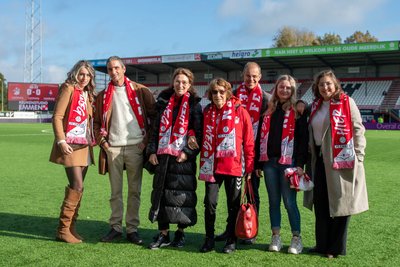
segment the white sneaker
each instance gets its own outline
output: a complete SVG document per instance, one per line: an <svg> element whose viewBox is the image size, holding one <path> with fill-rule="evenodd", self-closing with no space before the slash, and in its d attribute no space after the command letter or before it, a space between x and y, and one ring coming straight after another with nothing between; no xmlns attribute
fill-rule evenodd
<svg viewBox="0 0 400 267"><path fill-rule="evenodd" d="M288 249L288 253L293 254L299 254L301 253L303 248L302 241L300 236L293 236L291 240L291 243L289 248Z"/></svg>
<svg viewBox="0 0 400 267"><path fill-rule="evenodd" d="M275 252L279 252L281 250L282 246L281 239L280 235L272 235L271 243L270 243L269 247L269 251Z"/></svg>

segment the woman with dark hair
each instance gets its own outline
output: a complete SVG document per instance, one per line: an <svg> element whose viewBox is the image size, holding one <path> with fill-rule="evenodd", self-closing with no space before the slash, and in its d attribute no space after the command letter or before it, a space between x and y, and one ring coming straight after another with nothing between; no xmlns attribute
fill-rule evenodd
<svg viewBox="0 0 400 267"><path fill-rule="evenodd" d="M75 230L75 225L79 210L83 191L83 184L88 166L94 163L92 146L95 144L93 133L92 121L95 83L95 71L88 61L81 60L77 62L68 74L66 81L62 84L57 98L52 122L55 138L50 157L51 162L64 165L69 184L65 189L65 197L61 209L59 221L59 225L56 236L57 239L69 243L79 243L83 240Z"/></svg>
<svg viewBox="0 0 400 267"><path fill-rule="evenodd" d="M366 140L364 135L365 131L359 110L353 99L344 93L337 78L330 69L317 74L314 80L313 89L315 98L312 104L311 113L309 121L310 142L310 148L312 156L312 177L315 186L313 190L304 193L304 206L310 209L314 206L315 218L315 228L316 246L309 251L322 254L330 258L346 254L347 232L350 216L368 210L368 200L363 162L365 154Z"/></svg>
<svg viewBox="0 0 400 267"><path fill-rule="evenodd" d="M177 68L173 74L171 86L158 95L156 106L157 118L152 125L152 130L147 150L149 157L149 163L156 166L153 181L153 190L151 196L151 207L149 215L150 222L158 221L158 228L160 232L149 246L150 250L166 246L183 247L185 242L184 228L195 225L197 220L196 206L197 202L196 189L197 185L196 176L196 159L199 149L191 149L188 145L188 139L202 140L202 111L199 98L193 86L194 76L190 70L183 68ZM175 233L174 240L170 243L169 232L169 223L178 224L178 229Z"/></svg>
<svg viewBox="0 0 400 267"><path fill-rule="evenodd" d="M204 215L206 235L204 243L200 250L203 253L213 250L215 244L214 229L216 217L216 212L218 201L218 195L220 187L224 182L228 209L228 216L226 229L227 239L223 251L225 253L230 253L234 252L236 248L235 223L240 204L241 186L243 174L245 175L246 179L250 179L254 164L254 141L252 124L250 116L245 108L241 106L240 100L233 95L230 83L221 78L211 80L208 91L208 99L212 101L204 110L204 122L203 129L204 137L201 147L200 170L200 175L199 179L205 181L205 195L204 199L205 215Z"/></svg>
<svg viewBox="0 0 400 267"><path fill-rule="evenodd" d="M284 205L287 212L290 224L292 235L291 243L288 249L288 253L295 254L301 253L303 248L301 238L300 215L297 204L296 198L297 194L296 190L290 187L290 183L284 173L286 168L296 166L299 175L303 175L303 170L307 157L307 149L308 141L307 124L306 120L297 117L295 108L296 98L296 81L291 75L282 75L277 80L274 87L272 97L268 104L268 108L262 119L262 125L255 146L259 148L257 152L257 174L261 178L261 168L264 171L265 181L268 193L270 222L271 222L272 237L268 250L274 252L280 251L282 247L282 243L280 235L281 225L281 199L283 199Z"/></svg>

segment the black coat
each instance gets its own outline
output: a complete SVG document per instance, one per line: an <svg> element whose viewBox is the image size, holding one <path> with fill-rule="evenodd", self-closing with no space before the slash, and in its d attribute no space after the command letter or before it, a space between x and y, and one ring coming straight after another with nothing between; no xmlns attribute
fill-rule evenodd
<svg viewBox="0 0 400 267"><path fill-rule="evenodd" d="M191 150L187 146L182 150L187 154L188 158L185 162L178 163L175 156L167 155L157 155L159 163L155 169L155 174L153 180L153 188L151 196L151 206L149 214L149 219L151 222L158 221L162 223L178 223L190 226L196 224L197 220L196 206L197 202L196 190L197 186L196 173L196 157L200 150ZM158 97L156 105L157 115L156 119L152 125L152 131L147 149L147 155L156 154L158 147L158 137L161 117L167 105L170 98L174 93L173 89L169 88L161 92ZM201 98L195 97L191 95L189 99L189 124L188 128L195 131L197 142L200 145L202 141L202 133L203 117L200 102ZM173 110L173 123L175 123L179 110L179 105Z"/></svg>

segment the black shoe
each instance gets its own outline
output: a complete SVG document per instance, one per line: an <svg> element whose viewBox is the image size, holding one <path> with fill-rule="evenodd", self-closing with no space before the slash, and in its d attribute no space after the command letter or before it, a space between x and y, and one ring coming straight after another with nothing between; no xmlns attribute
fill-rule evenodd
<svg viewBox="0 0 400 267"><path fill-rule="evenodd" d="M318 248L317 247L313 247L309 249L308 252L308 253L313 254L326 254Z"/></svg>
<svg viewBox="0 0 400 267"><path fill-rule="evenodd" d="M152 249L158 249L165 246L169 246L171 242L170 243L169 233L166 235L164 235L161 233L160 232L155 242L150 243L149 248Z"/></svg>
<svg viewBox="0 0 400 267"><path fill-rule="evenodd" d="M127 236L127 240L132 243L138 245L139 245L143 244L143 241L140 237L138 233L139 232L131 232L133 233L128 233Z"/></svg>
<svg viewBox="0 0 400 267"><path fill-rule="evenodd" d="M221 241L226 241L228 239L229 235L227 231L225 230L222 234L215 236L214 240L218 242Z"/></svg>
<svg viewBox="0 0 400 267"><path fill-rule="evenodd" d="M200 252L205 253L209 252L213 250L214 250L215 245L215 241L214 238L206 237L205 241L200 250Z"/></svg>
<svg viewBox="0 0 400 267"><path fill-rule="evenodd" d="M223 253L225 253L229 254L235 251L236 249L236 240L229 238L231 239L228 239L223 249Z"/></svg>
<svg viewBox="0 0 400 267"><path fill-rule="evenodd" d="M103 238L102 236L101 242L110 242L121 239L122 235L122 233L117 231L113 228L111 228L111 229Z"/></svg>
<svg viewBox="0 0 400 267"><path fill-rule="evenodd" d="M250 245L255 244L256 241L256 237L248 239L242 239L240 240L240 244L246 245Z"/></svg>
<svg viewBox="0 0 400 267"><path fill-rule="evenodd" d="M178 230L175 232L174 239L170 245L173 247L182 248L184 246L185 242L185 237L184 232Z"/></svg>

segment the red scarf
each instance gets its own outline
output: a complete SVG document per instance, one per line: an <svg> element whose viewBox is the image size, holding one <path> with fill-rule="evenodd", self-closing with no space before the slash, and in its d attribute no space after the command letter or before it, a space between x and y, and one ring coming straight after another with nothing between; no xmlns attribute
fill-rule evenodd
<svg viewBox="0 0 400 267"><path fill-rule="evenodd" d="M292 159L294 147L295 118L295 112L293 108L286 111L284 117L282 134L281 149L281 156L279 160L279 164L288 165L292 164ZM269 137L270 123L272 114L267 114L264 118L262 123L261 134L260 139L261 137L260 146L260 161L267 161L269 160L267 152L268 139Z"/></svg>
<svg viewBox="0 0 400 267"><path fill-rule="evenodd" d="M236 138L235 129L236 111L235 104L239 102L236 97L231 97L222 108L220 111L213 103L210 108L205 111L203 128L204 140L201 148L200 169L200 174L199 179L208 182L215 182L214 173L214 163L215 158L230 157L237 157L236 146Z"/></svg>
<svg viewBox="0 0 400 267"><path fill-rule="evenodd" d="M68 118L66 133L66 142L70 144L89 144L87 137L87 133L91 134L88 128L88 123L87 104L84 91L79 89L75 87L72 96ZM96 139L92 138L91 143Z"/></svg>
<svg viewBox="0 0 400 267"><path fill-rule="evenodd" d="M330 101L330 107L329 111L331 130L332 142L333 162L332 169L350 169L354 168L355 156L353 137L351 114L350 108L349 97L345 94L341 94L339 102L332 99ZM309 123L310 123L315 113L320 107L322 103L323 99L318 99L313 102L312 107Z"/></svg>
<svg viewBox="0 0 400 267"><path fill-rule="evenodd" d="M178 116L175 121L175 123L172 128L173 116L173 110L177 100L174 93L170 98L168 104L163 113L161 117L160 127L159 132L159 143L158 147L157 154L167 154L177 156L180 154L187 142L186 137L188 133L189 115L189 101L190 93L188 92L182 96L182 100L179 109Z"/></svg>
<svg viewBox="0 0 400 267"><path fill-rule="evenodd" d="M242 103L242 107L244 107L248 112L250 116L252 123L253 128L254 140L256 140L257 135L260 116L262 103L262 90L259 84L249 92L249 91L250 90L245 87L244 83L243 83L237 88L236 95Z"/></svg>
<svg viewBox="0 0 400 267"><path fill-rule="evenodd" d="M145 128L143 114L142 109L140 105L139 100L137 97L136 92L131 86L130 80L125 76L124 78L124 82L126 89L128 99L132 109L135 115L143 135L146 133ZM105 91L103 99L103 111L102 117L103 115L102 125L100 130L100 134L104 137L108 135L106 126L107 116L109 109L112 103L113 94L115 89L113 82L111 81Z"/></svg>

